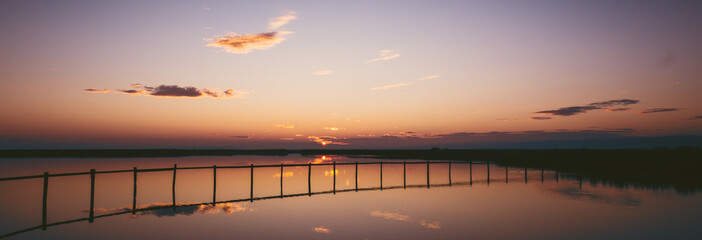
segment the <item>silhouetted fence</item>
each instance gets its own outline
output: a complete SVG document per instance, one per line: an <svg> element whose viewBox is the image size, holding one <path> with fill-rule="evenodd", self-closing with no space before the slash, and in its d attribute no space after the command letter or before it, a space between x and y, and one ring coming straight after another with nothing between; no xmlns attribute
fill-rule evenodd
<svg viewBox="0 0 702 240"><path fill-rule="evenodd" d="M260 165L217 166L217 165L202 167L178 167L176 163L172 168L159 168L141 169L135 168L127 170L96 171L94 168L87 172L64 173L54 174L46 172L41 175L36 175L0 178L0 181L9 181L25 179L43 178L42 224L38 226L2 235L0 239L24 232L41 229L46 231L47 227L88 220L91 224L96 218L125 214L131 212L133 215L140 211L147 211L166 208L171 208L175 211L177 207L191 206L205 204L215 204L262 200L276 198L283 198L324 194L335 194L339 192L378 190L390 189L423 188L439 187L456 185L473 185L473 164L486 164L487 177L485 181L489 186L490 182L490 161L477 162L469 161L391 161L379 162L365 162L323 163ZM91 175L89 217L60 222L47 223L47 208L49 179L53 177L74 176L79 175ZM97 174L127 173L133 173L133 198L131 211L126 211L95 216L94 196L95 190L95 178ZM176 177L178 170L193 170L196 169L213 169L213 190L212 201L192 204L177 204L176 199ZM165 171L172 171L172 204L168 206L137 208L136 202L137 198L137 180L138 173L153 172L162 172ZM248 198L224 201L217 201L217 169L246 169L250 169L250 194ZM254 197L254 172L255 168L280 168L280 195L259 197ZM308 167L307 177L308 189L307 193L298 193L285 195L283 192L285 167ZM332 166L333 186L331 191L312 192L311 174L313 166ZM379 177L380 183L379 187L359 188L358 183L358 165L379 165ZM338 190L336 189L337 165L342 166L355 165L354 188ZM383 165L399 165L403 165L403 186L383 186ZM416 164L426 165L426 184L414 185L407 185L407 165L418 165ZM430 168L431 164L448 164L448 184L430 184ZM460 182L454 183L452 179L452 164L464 164L469 165L468 176L468 182ZM509 167L505 167L505 183L509 183ZM528 183L527 168L524 168L524 182ZM544 170L541 168L541 182L544 182ZM582 188L582 178L578 177L579 183ZM556 171L556 180L558 183L558 172Z"/></svg>

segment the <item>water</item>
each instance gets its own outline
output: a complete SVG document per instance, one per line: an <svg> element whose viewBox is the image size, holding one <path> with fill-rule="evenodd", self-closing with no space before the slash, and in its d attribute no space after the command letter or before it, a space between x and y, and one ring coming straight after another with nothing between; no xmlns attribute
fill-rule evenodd
<svg viewBox="0 0 702 240"><path fill-rule="evenodd" d="M383 160L381 181L380 164L363 164L381 160L323 156L311 157L291 155L283 157L260 156L152 158L72 159L3 159L0 177L78 172L110 170L124 170L154 168L220 166L216 171L216 193L213 169L177 169L176 174L175 195L173 189L173 171L137 172L136 211L132 212L134 205L133 171L95 175L93 219L90 218L91 175L50 177L47 190L46 230L42 230L43 178L6 181L0 181L0 206L6 207L0 214L0 235L10 234L7 239L230 239L270 239L274 238L311 239L609 239L635 238L640 239L696 239L702 232L698 227L702 207L700 194L681 194L671 189L645 189L604 186L573 175L548 170L528 169L520 168L507 168L491 164L452 163L450 169L448 163L432 163L427 174L427 163L414 160ZM260 165L299 164L304 166L284 167L282 173L280 167L254 168L252 185L250 168L221 168L221 166L245 166ZM312 172L308 172L307 163L313 163ZM357 178L355 164L345 165L359 161ZM337 161L338 166L323 165ZM281 198L281 175L283 185Z"/></svg>

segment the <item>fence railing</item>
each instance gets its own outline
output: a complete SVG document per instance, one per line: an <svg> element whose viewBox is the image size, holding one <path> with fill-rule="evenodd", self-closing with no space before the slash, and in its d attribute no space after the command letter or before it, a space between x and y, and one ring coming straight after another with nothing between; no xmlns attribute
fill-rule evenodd
<svg viewBox="0 0 702 240"><path fill-rule="evenodd" d="M137 167L127 170L96 171L95 169L85 172L51 174L47 172L41 175L35 175L0 178L0 182L26 179L43 178L42 220L41 225L1 235L0 239L21 233L39 229L45 230L50 226L55 226L74 222L87 221L91 223L98 218L129 213L135 214L139 212L167 208L172 208L175 212L176 208L206 204L213 204L253 201L277 198L284 198L325 194L334 194L342 192L395 189L441 187L456 185L473 185L473 165L480 164L486 165L487 179L478 181L490 184L490 161L474 162L470 161L381 161L379 162L360 162L288 164L246 165L219 166L215 165L198 167L178 167L176 163L172 168L158 168L138 169ZM66 221L50 223L47 222L47 210L49 178L78 175L90 175L90 205L88 217ZM94 202L96 174L129 173L133 173L133 194L131 210L96 216ZM196 169L212 169L213 177L213 193L211 202L206 202L187 204L178 204L176 200L176 178L178 170L194 170ZM168 206L138 208L136 204L137 200L137 191L138 173L155 172L163 172L172 171L172 204ZM217 201L217 169L246 169L250 169L250 193L249 198L223 201ZM280 168L280 194L272 196L254 197L254 172L255 168ZM284 194L283 190L284 182L284 167L308 167L307 176L308 189L307 193ZM312 192L312 168L319 166L332 166L333 186L331 191L324 191ZM379 186L375 187L359 188L358 183L358 165L379 165ZM403 185L383 186L383 169L383 165L403 165ZM355 166L354 177L354 188L337 190L336 185L337 172L336 166ZM426 165L426 184L407 185L407 165L419 165ZM430 184L430 167L434 164L448 164L448 184ZM467 182L452 182L452 164L464 164L469 166ZM503 167L505 171L504 183L509 183L509 167ZM528 183L527 168L524 168L524 182ZM541 182L544 182L544 170L541 168ZM558 171L555 171L556 177L558 183ZM579 181L582 187L582 179L578 178Z"/></svg>

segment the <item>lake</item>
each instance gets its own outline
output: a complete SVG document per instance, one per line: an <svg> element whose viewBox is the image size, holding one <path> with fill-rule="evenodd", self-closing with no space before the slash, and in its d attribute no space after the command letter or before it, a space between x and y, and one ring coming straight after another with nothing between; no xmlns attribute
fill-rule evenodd
<svg viewBox="0 0 702 240"><path fill-rule="evenodd" d="M0 181L0 205L7 208L0 212L0 238L9 239L334 239L698 239L702 232L699 226L702 209L702 198L698 192L679 192L669 188L628 187L601 183L578 175L547 169L508 167L484 161L425 161L406 159L389 159L355 158L334 155L304 156L295 154L284 156L205 156L145 158L1 158L0 178L38 175L34 178ZM53 175L77 172L85 174L61 176ZM97 171L91 179L90 169ZM44 172L51 174L45 181ZM109 173L103 171L125 170Z"/></svg>

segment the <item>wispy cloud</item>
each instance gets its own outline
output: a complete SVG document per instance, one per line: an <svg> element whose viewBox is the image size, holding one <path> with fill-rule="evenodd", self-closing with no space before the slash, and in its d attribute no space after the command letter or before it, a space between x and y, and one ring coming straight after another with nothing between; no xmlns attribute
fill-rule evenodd
<svg viewBox="0 0 702 240"><path fill-rule="evenodd" d="M392 50L381 50L378 57L371 59L366 61L366 63L370 63L380 61L385 61L393 59L400 57L400 54Z"/></svg>
<svg viewBox="0 0 702 240"><path fill-rule="evenodd" d="M328 234L332 231L330 229L323 226L318 226L320 227L314 227L313 230L314 232Z"/></svg>
<svg viewBox="0 0 702 240"><path fill-rule="evenodd" d="M330 70L319 70L321 71L316 71L312 74L317 75L327 75L333 72Z"/></svg>
<svg viewBox="0 0 702 240"><path fill-rule="evenodd" d="M566 107L553 110L548 110L535 112L535 113L548 115L563 116L570 116L586 112L590 110L600 109L599 107L593 106L574 106L570 107Z"/></svg>
<svg viewBox="0 0 702 240"><path fill-rule="evenodd" d="M606 111L611 112L627 111L631 109L629 108L609 108L607 109L606 110Z"/></svg>
<svg viewBox="0 0 702 240"><path fill-rule="evenodd" d="M371 216L383 218L391 220L402 221L406 221L410 219L411 218L407 215L400 214L387 211L373 211L369 213Z"/></svg>
<svg viewBox="0 0 702 240"><path fill-rule="evenodd" d="M638 103L640 102L639 100L625 99L620 99L618 100L614 100L599 102L590 103L589 105L593 106L604 107L608 107L616 105L620 105L624 106Z"/></svg>
<svg viewBox="0 0 702 240"><path fill-rule="evenodd" d="M547 120L552 119L551 117L530 117L529 120Z"/></svg>
<svg viewBox="0 0 702 240"><path fill-rule="evenodd" d="M93 93L108 93L112 90L106 89L99 89L87 88L89 89L85 89L82 91Z"/></svg>
<svg viewBox="0 0 702 240"><path fill-rule="evenodd" d="M557 116L570 116L575 115L586 112L591 110L604 109L607 107L616 106L620 105L623 106L639 103L639 100L623 99L619 99L617 100L613 100L598 102L591 103L587 105L583 106L575 106L559 108L559 109L539 111L534 113L541 114ZM613 111L622 111L617 109Z"/></svg>
<svg viewBox="0 0 702 240"><path fill-rule="evenodd" d="M440 222L436 221L431 221L431 222L423 220L421 220L420 223L421 226L432 229L441 229L441 225Z"/></svg>
<svg viewBox="0 0 702 240"><path fill-rule="evenodd" d="M295 11L291 11L286 14L272 19L269 23L269 25L268 30L271 31L275 30L283 26L288 24L291 21L296 19L297 18L296 13Z"/></svg>
<svg viewBox="0 0 702 240"><path fill-rule="evenodd" d="M687 119L689 120L698 120L702 119L702 115L697 115L699 116L694 116Z"/></svg>
<svg viewBox="0 0 702 240"><path fill-rule="evenodd" d="M373 87L372 86L371 90L382 90L399 87L406 86L410 85L410 83L402 82L400 83L398 83L389 85Z"/></svg>
<svg viewBox="0 0 702 240"><path fill-rule="evenodd" d="M677 108L649 108L651 109L647 109L639 112L642 114L647 114L654 113L667 112L678 111L681 109Z"/></svg>
<svg viewBox="0 0 702 240"><path fill-rule="evenodd" d="M331 131L338 131L341 129L337 127L326 127L323 129Z"/></svg>
<svg viewBox="0 0 702 240"><path fill-rule="evenodd" d="M295 128L295 126L291 124L274 124L275 127L281 128L285 128L290 129Z"/></svg>
<svg viewBox="0 0 702 240"><path fill-rule="evenodd" d="M210 39L207 46L214 47L223 48L226 52L238 54L245 54L257 49L261 50L271 48L286 39L281 36L293 33L288 31L273 31L287 24L296 18L295 12L289 12L288 14L274 18L269 24L269 31L267 32L256 34L239 34L232 32L220 37L216 37L215 39Z"/></svg>
<svg viewBox="0 0 702 240"><path fill-rule="evenodd" d="M131 84L132 87L137 89L124 90L122 89L115 90L101 89L103 90L93 89L83 89L87 92L98 93L106 93L113 92L134 95L138 95L158 97L179 97L196 98L201 97L224 98L241 97L247 93L247 92L230 89L223 91L214 90L205 88L199 89L191 86L183 87L176 85L160 85L156 87L143 86L140 84Z"/></svg>
<svg viewBox="0 0 702 240"><path fill-rule="evenodd" d="M423 77L416 79L421 81L423 80L434 79L441 77L439 76L441 75L430 75L428 76Z"/></svg>

